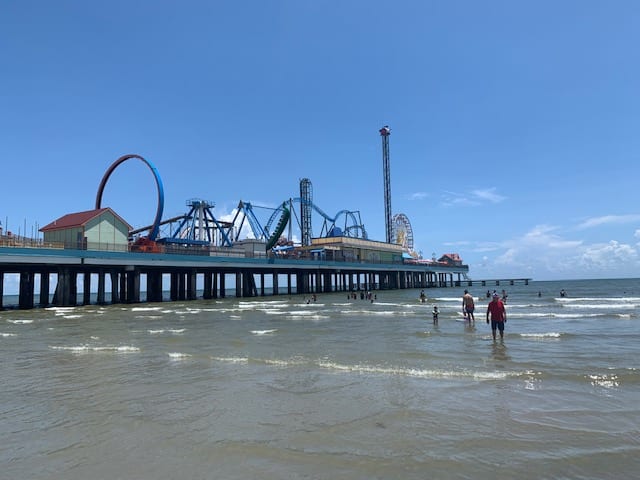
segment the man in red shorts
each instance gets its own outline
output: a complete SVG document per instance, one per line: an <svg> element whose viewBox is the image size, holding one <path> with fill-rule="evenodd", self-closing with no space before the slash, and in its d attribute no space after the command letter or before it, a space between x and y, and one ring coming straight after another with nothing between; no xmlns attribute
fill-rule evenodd
<svg viewBox="0 0 640 480"><path fill-rule="evenodd" d="M489 319L491 316L491 324L493 339L495 342L496 338L496 330L499 330L501 339L502 340L504 336L504 325L507 320L505 307L498 294L494 292L492 300L488 305L486 319L487 324L489 323Z"/></svg>

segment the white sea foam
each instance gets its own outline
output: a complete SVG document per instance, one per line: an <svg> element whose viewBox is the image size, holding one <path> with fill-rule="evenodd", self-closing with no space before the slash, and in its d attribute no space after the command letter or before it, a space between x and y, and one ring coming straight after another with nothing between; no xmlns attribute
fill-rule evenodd
<svg viewBox="0 0 640 480"><path fill-rule="evenodd" d="M67 312L72 311L76 309L76 307L66 307L58 306L55 306L51 307L46 307L45 310L59 312Z"/></svg>
<svg viewBox="0 0 640 480"><path fill-rule="evenodd" d="M610 375L591 374L586 376L590 381L591 385L602 387L609 389L619 387L619 381L618 376L614 374Z"/></svg>
<svg viewBox="0 0 640 480"><path fill-rule="evenodd" d="M329 316L316 314L311 314L313 315L290 315L288 318L292 320L321 320L329 318Z"/></svg>
<svg viewBox="0 0 640 480"><path fill-rule="evenodd" d="M256 301L252 302L240 301L238 305L242 308L260 306L267 306L265 307L276 305L281 305L286 304L289 302L285 300L274 300L272 301Z"/></svg>
<svg viewBox="0 0 640 480"><path fill-rule="evenodd" d="M0 331L0 337L6 338L9 337L13 337L17 336L16 334L12 333L1 333Z"/></svg>
<svg viewBox="0 0 640 480"><path fill-rule="evenodd" d="M239 364L247 364L248 362L248 358L246 357L211 357L212 360L224 363Z"/></svg>
<svg viewBox="0 0 640 480"><path fill-rule="evenodd" d="M29 324L33 323L33 320L7 320L8 323L16 324L18 325L25 324Z"/></svg>
<svg viewBox="0 0 640 480"><path fill-rule="evenodd" d="M503 379L514 374L503 372L475 371L460 371L421 369L398 367L386 367L362 365L347 365L321 361L323 362L318 362L318 366L334 371L366 374L393 375L405 376L421 378L432 378L459 379L470 378L476 380L488 380Z"/></svg>
<svg viewBox="0 0 640 480"><path fill-rule="evenodd" d="M588 302L607 302L630 303L640 303L640 297L576 297L562 297L554 299L560 303Z"/></svg>
<svg viewBox="0 0 640 480"><path fill-rule="evenodd" d="M84 315L76 314L74 315L60 315L65 319L73 319L82 318L83 316Z"/></svg>
<svg viewBox="0 0 640 480"><path fill-rule="evenodd" d="M562 333L554 332L548 332L544 333L524 333L520 334L521 337L528 338L534 338L538 339L543 338L560 338L562 335Z"/></svg>
<svg viewBox="0 0 640 480"><path fill-rule="evenodd" d="M265 359L261 361L266 364L271 365L282 367L285 367L301 365L308 363L305 359L290 359L286 360L278 359Z"/></svg>
<svg viewBox="0 0 640 480"><path fill-rule="evenodd" d="M251 330L250 333L256 335L265 335L274 333L278 331L278 329L270 329L266 330Z"/></svg>
<svg viewBox="0 0 640 480"><path fill-rule="evenodd" d="M131 310L132 311L136 312L141 311L156 311L161 310L161 307L157 306L155 307L132 307Z"/></svg>
<svg viewBox="0 0 640 480"><path fill-rule="evenodd" d="M173 360L180 360L188 358L190 358L192 355L184 353L176 352L169 352L167 355Z"/></svg>
<svg viewBox="0 0 640 480"><path fill-rule="evenodd" d="M292 315L304 316L305 315L312 315L316 314L316 312L307 310L295 310L287 312L287 314Z"/></svg>
<svg viewBox="0 0 640 480"><path fill-rule="evenodd" d="M564 308L569 309L605 309L626 310L639 308L638 304L620 304L604 303L599 304L568 304L563 306Z"/></svg>
<svg viewBox="0 0 640 480"><path fill-rule="evenodd" d="M51 349L56 350L69 351L75 353L109 352L122 353L136 353L140 351L139 347L127 346L102 346L80 345L75 346L50 346Z"/></svg>
<svg viewBox="0 0 640 480"><path fill-rule="evenodd" d="M568 318L566 319L580 318L597 317L604 315L601 313L569 313L539 312L530 313L510 312L510 318Z"/></svg>
<svg viewBox="0 0 640 480"><path fill-rule="evenodd" d="M184 333L186 329L182 328L183 329L150 329L146 331L150 334L164 334L162 333L179 334Z"/></svg>

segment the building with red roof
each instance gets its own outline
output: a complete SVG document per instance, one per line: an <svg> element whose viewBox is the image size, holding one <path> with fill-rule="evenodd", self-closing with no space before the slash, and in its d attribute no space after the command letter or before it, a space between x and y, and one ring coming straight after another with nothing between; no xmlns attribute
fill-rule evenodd
<svg viewBox="0 0 640 480"><path fill-rule="evenodd" d="M89 249L98 250L126 250L129 242L129 233L132 227L109 207L68 214L63 216L41 228L44 242L58 243L63 244L65 248Z"/></svg>

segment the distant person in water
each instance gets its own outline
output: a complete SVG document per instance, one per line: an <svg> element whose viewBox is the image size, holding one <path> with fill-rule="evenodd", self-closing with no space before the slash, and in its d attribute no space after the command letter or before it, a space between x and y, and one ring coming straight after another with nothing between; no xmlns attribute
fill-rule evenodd
<svg viewBox="0 0 640 480"><path fill-rule="evenodd" d="M439 311L437 305L435 305L434 304L432 313L433 317L433 324L438 324L438 319Z"/></svg>
<svg viewBox="0 0 640 480"><path fill-rule="evenodd" d="M462 298L462 304L463 314L465 318L470 321L468 322L475 321L474 312L475 307L474 303L474 299L472 295L465 289L464 294Z"/></svg>
<svg viewBox="0 0 640 480"><path fill-rule="evenodd" d="M423 289L420 294L420 299L421 303L425 303L426 301L426 295Z"/></svg>
<svg viewBox="0 0 640 480"><path fill-rule="evenodd" d="M499 330L501 341L504 336L504 325L507 320L506 309L498 294L496 292L493 296L492 301L488 303L486 318L487 325L491 321L491 325L493 340L496 341L496 330Z"/></svg>
<svg viewBox="0 0 640 480"><path fill-rule="evenodd" d="M562 298L566 297L566 293L564 289L561 289L560 293L560 297L564 297Z"/></svg>

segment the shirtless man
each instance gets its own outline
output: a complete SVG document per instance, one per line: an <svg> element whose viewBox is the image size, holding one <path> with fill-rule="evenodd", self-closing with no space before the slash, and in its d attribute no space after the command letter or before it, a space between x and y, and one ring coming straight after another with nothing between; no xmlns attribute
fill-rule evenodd
<svg viewBox="0 0 640 480"><path fill-rule="evenodd" d="M462 307L465 318L468 318L469 322L475 322L474 311L475 308L473 296L465 289L464 294L462 298Z"/></svg>

